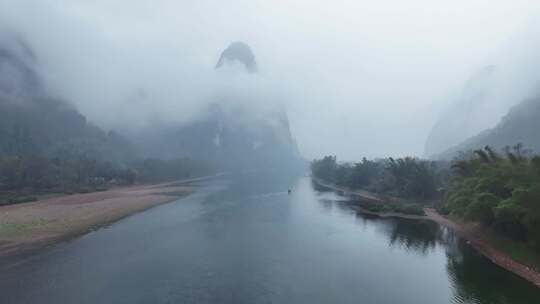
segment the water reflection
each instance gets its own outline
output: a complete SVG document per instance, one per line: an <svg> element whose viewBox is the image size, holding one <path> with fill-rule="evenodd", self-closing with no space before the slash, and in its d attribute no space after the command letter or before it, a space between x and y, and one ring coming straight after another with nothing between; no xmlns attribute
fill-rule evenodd
<svg viewBox="0 0 540 304"><path fill-rule="evenodd" d="M393 221L391 226L392 228L389 234L389 247L399 246L409 251L413 250L420 254L425 255L437 245L437 243L441 241L441 235L440 231L433 222L421 221L415 223L408 220L401 220L397 221Z"/></svg>
<svg viewBox="0 0 540 304"><path fill-rule="evenodd" d="M538 303L533 299L538 299L540 292L536 287L517 276L499 267L478 253L450 229L440 226L434 222L426 220L417 220L398 218L386 218L375 215L363 213L358 207L358 203L334 192L334 196L330 196L331 191L323 187L313 187L322 197L318 201L325 209L336 208L353 213L357 220L364 226L374 226L377 233L388 239L388 247L402 249L411 254L422 256L428 256L435 250L443 250L447 260L446 271L452 294L451 302L458 304L527 304Z"/></svg>
<svg viewBox="0 0 540 304"><path fill-rule="evenodd" d="M311 185L312 188L319 193L333 193L334 191L324 186L323 186L316 182L312 179L310 179Z"/></svg>
<svg viewBox="0 0 540 304"><path fill-rule="evenodd" d="M447 272L453 288L454 303L500 304L527 304L536 303L534 299L538 297L538 289L529 283L523 284L523 280L517 276L510 273L492 263L487 259L477 253L469 246L465 244L462 240L458 240L454 245L458 250L447 251L448 262L447 265Z"/></svg>
<svg viewBox="0 0 540 304"><path fill-rule="evenodd" d="M296 303L437 304L461 303L470 304L527 304L540 303L540 290L494 265L474 252L453 233L431 222L378 217L361 213L349 199L329 191L315 192L307 179L278 175L246 174L241 176L199 183L200 189L194 194L178 201L139 214L73 241L39 254L36 258L0 274L0 303L232 303Z"/></svg>

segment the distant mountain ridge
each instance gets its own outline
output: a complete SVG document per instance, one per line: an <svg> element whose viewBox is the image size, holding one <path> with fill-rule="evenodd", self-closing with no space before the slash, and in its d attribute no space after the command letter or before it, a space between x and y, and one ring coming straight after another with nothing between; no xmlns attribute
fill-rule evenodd
<svg viewBox="0 0 540 304"><path fill-rule="evenodd" d="M31 66L36 63L34 55L26 44L15 36L4 33L0 33L0 97L5 101L15 102L22 98L42 94L42 85L37 75Z"/></svg>
<svg viewBox="0 0 540 304"><path fill-rule="evenodd" d="M133 154L126 141L114 132L106 132L91 123L70 104L46 93L41 77L36 71L37 61L30 47L15 35L3 33L0 37L0 155L12 156L17 155L41 155L49 157L66 156L73 156L83 154L96 159L114 159L118 160L128 158Z"/></svg>
<svg viewBox="0 0 540 304"><path fill-rule="evenodd" d="M476 72L466 83L461 94L442 114L430 132L424 148L424 155L428 157L441 153L447 149L458 144L488 127L485 122L486 120L484 116L487 108L491 106L491 101L489 97L490 89L494 77L497 70L496 66L491 65L483 68Z"/></svg>
<svg viewBox="0 0 540 304"><path fill-rule="evenodd" d="M272 168L296 163L300 158L296 144L292 136L287 115L283 107L266 107L262 110L256 107L258 100L237 100L235 95L219 96L217 100L201 112L197 119L187 122L159 123L124 136L112 131L107 132L89 122L72 104L48 94L36 67L38 63L30 48L19 39L0 35L0 156L38 155L53 158L81 157L122 163L138 158L152 158L170 160L186 157L211 162L227 169L244 168ZM217 70L227 65L229 60L238 61L245 65L246 72L255 73L257 69L255 57L247 44L236 42L224 50L216 66Z"/></svg>
<svg viewBox="0 0 540 304"><path fill-rule="evenodd" d="M513 107L509 111L494 128L487 129L455 146L454 146L435 156L435 158L442 159L450 159L455 156L461 151L467 151L482 148L487 145L498 150L502 149L507 146L512 146L521 143L527 148L532 150L533 152L540 153L540 136L538 132L540 129L540 97L538 98L528 99Z"/></svg>

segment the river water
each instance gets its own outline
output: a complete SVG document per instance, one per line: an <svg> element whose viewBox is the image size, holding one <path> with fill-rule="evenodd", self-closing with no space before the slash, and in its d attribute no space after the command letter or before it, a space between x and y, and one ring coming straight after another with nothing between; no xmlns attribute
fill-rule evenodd
<svg viewBox="0 0 540 304"><path fill-rule="evenodd" d="M197 183L198 192L188 197L135 215L71 241L51 247L21 261L4 261L0 263L0 303L300 303L431 304L464 303L507 304L540 304L540 290L518 277L501 269L475 252L451 232L431 222L367 216L354 211L347 199L335 193L317 190L308 178L245 176ZM294 191L289 195L285 190L292 187Z"/></svg>

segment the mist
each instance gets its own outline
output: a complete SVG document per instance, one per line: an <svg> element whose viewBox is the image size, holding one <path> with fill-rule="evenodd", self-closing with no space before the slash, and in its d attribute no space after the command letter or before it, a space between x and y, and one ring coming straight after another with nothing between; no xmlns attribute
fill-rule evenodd
<svg viewBox="0 0 540 304"><path fill-rule="evenodd" d="M478 129L493 126L509 108L535 92L540 76L537 71L539 43L538 38L540 4L534 1L455 1L443 3L421 0L403 2L393 1L345 1L331 2L299 0L289 1L236 1L223 3L218 1L7 1L0 3L0 27L21 34L35 52L39 69L51 94L71 102L90 120L105 128L131 133L149 125L190 122L198 119L204 109L224 96L257 109L284 107L288 114L291 130L302 155L309 159L335 153L340 159L355 160L365 157L422 155L428 134L440 115L460 95L467 80L478 70L487 65L495 65L502 71L493 82L492 101ZM213 70L220 54L232 41L244 41L253 49L259 69L256 75L240 74L235 68L219 71Z"/></svg>

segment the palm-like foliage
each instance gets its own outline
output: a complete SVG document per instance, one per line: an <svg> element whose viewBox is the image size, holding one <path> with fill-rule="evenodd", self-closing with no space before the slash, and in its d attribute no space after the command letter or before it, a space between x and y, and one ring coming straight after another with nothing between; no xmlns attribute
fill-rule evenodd
<svg viewBox="0 0 540 304"><path fill-rule="evenodd" d="M446 208L455 215L471 220L480 221L500 232L515 239L526 240L540 250L540 157L527 157L528 152L519 144L505 149L502 157L489 147L474 151L474 157L455 161L452 167L455 173L452 181L452 185L446 203Z"/></svg>
<svg viewBox="0 0 540 304"><path fill-rule="evenodd" d="M436 163L432 162L410 157L399 158L397 159L391 158L374 161L363 158L361 162L356 163L352 165L347 163L338 164L335 156L326 156L319 160L314 160L311 165L312 172L314 176L333 183L350 188L363 189L406 198L415 198L425 200L434 198L437 194L438 182Z"/></svg>

